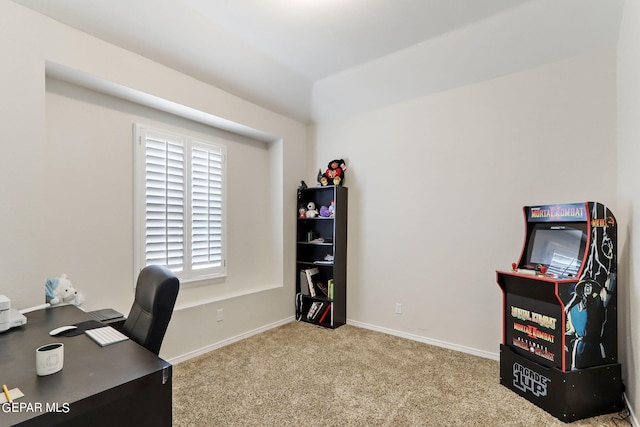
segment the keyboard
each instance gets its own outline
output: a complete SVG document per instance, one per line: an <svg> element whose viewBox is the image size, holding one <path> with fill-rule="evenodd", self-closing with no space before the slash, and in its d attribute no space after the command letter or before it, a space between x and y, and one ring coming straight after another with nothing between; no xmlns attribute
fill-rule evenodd
<svg viewBox="0 0 640 427"><path fill-rule="evenodd" d="M84 332L99 345L103 347L109 345L126 340L129 338L117 330L110 326L93 329L87 330Z"/></svg>

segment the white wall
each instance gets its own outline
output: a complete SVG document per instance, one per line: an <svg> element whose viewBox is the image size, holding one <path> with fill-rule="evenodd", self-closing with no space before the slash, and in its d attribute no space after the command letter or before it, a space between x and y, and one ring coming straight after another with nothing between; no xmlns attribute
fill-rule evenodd
<svg viewBox="0 0 640 427"><path fill-rule="evenodd" d="M347 158L346 185L350 187L348 291L348 321L497 358L501 334L501 293L496 283L495 269L507 269L519 258L524 236L522 205L596 200L616 211L616 163L615 52L608 50L525 71L516 74L373 110L344 120L317 125L316 157L323 168L331 158ZM395 303L402 303L403 314L395 314Z"/></svg>
<svg viewBox="0 0 640 427"><path fill-rule="evenodd" d="M630 407L637 421L640 414L640 379L638 372L640 361L638 350L640 346L640 329L636 326L640 325L640 270L637 266L640 262L640 218L640 171L638 167L640 160L640 128L639 124L640 110L640 53L638 49L640 42L640 2L626 1L618 45L618 83L617 90L618 104L618 199L620 228L619 233L620 244L623 249L620 261L620 283L626 285L620 289L622 294L619 318L620 360L622 364Z"/></svg>
<svg viewBox="0 0 640 427"><path fill-rule="evenodd" d="M2 230L0 234L0 263L4 276L0 291L12 299L15 307L23 307L33 301L42 302L43 270L43 255L47 249L40 242L44 229L42 218L44 211L45 190L42 184L45 170L44 84L44 70L41 49L27 24L31 14L9 2L1 2L0 7L0 57L2 61L0 74L0 120L2 127L0 166L0 217L2 221Z"/></svg>
<svg viewBox="0 0 640 427"><path fill-rule="evenodd" d="M43 303L45 278L65 272L86 296L87 310L110 306L127 313L133 298L132 229L132 169L131 122L136 119L153 124L168 122L171 129L187 128L203 134L212 132L207 126L194 124L51 79L45 84L46 69L64 70L81 84L88 80L129 93L142 93L168 101L191 114L219 121L267 141L238 137L230 150L235 168L229 176L230 190L243 192L240 197L230 195L229 278L214 285L183 289L160 355L169 358L179 358L293 317L296 186L306 167L307 129L303 124L274 113L184 75L62 25L9 2L0 2L0 54L4 59L0 74L3 155L0 176L2 180L2 236L0 240L0 265L6 274L0 292L10 297L16 309ZM103 227L93 231L84 213L89 209L97 211ZM215 322L217 308L224 308L224 322Z"/></svg>

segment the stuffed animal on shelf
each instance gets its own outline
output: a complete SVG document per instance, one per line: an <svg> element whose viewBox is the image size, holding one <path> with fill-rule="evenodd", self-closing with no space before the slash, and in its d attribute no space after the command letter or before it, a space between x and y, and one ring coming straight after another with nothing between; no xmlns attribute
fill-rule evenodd
<svg viewBox="0 0 640 427"><path fill-rule="evenodd" d="M302 197L302 191L309 187L307 187L307 185L303 179L300 184L300 185L297 190L298 192L298 199L301 199Z"/></svg>
<svg viewBox="0 0 640 427"><path fill-rule="evenodd" d="M321 217L330 217L331 215L331 213L328 206L323 206L325 205L321 206L319 213Z"/></svg>
<svg viewBox="0 0 640 427"><path fill-rule="evenodd" d="M342 159L336 159L329 162L327 169L323 174L320 169L318 175L318 181L321 186L332 185L343 185L344 179L344 172L346 169L346 162Z"/></svg>
<svg viewBox="0 0 640 427"><path fill-rule="evenodd" d="M318 216L318 211L314 202L310 202L307 204L306 217L309 218L313 218Z"/></svg>
<svg viewBox="0 0 640 427"><path fill-rule="evenodd" d="M59 278L47 278L45 285L45 300L52 305L69 304L80 306L84 301L84 296L74 288L71 282L68 278L66 274L62 274Z"/></svg>
<svg viewBox="0 0 640 427"><path fill-rule="evenodd" d="M321 186L327 186L328 184L328 179L324 175L321 170L322 169L319 169L317 177L318 184Z"/></svg>

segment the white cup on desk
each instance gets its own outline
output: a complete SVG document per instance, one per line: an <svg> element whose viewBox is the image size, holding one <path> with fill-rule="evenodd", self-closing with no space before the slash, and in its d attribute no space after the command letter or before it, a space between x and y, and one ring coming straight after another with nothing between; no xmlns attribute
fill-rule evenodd
<svg viewBox="0 0 640 427"><path fill-rule="evenodd" d="M61 343L52 343L36 348L36 371L38 376L46 376L58 372L63 368L64 358L64 345Z"/></svg>

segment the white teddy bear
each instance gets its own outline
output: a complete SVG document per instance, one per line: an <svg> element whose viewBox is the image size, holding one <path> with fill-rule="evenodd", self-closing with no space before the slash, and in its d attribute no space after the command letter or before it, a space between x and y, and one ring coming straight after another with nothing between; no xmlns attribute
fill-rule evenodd
<svg viewBox="0 0 640 427"><path fill-rule="evenodd" d="M45 286L46 301L52 305L65 304L71 304L79 306L84 302L84 296L74 288L71 282L68 278L66 274L63 274L58 278L47 279Z"/></svg>
<svg viewBox="0 0 640 427"><path fill-rule="evenodd" d="M313 218L318 216L320 214L319 213L314 202L310 202L307 204L306 217L309 218Z"/></svg>

